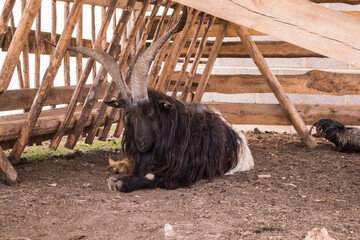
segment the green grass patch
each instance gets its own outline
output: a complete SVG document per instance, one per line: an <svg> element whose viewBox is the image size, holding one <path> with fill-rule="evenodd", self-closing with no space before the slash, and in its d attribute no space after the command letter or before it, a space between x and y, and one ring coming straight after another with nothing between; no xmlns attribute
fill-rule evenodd
<svg viewBox="0 0 360 240"><path fill-rule="evenodd" d="M90 145L83 142L78 142L74 149L72 150L66 148L61 146L60 145L56 151L51 150L48 146L29 146L25 148L21 156L21 157L26 159L28 161L38 161L50 158L56 156L63 156L72 154L78 151L84 152L97 149L108 150L117 149L121 148L121 139L113 141L95 141ZM4 152L7 157L10 152L10 150Z"/></svg>

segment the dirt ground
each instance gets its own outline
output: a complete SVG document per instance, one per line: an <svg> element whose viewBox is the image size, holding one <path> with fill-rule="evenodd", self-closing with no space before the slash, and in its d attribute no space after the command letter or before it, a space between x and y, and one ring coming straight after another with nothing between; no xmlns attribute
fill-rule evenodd
<svg viewBox="0 0 360 240"><path fill-rule="evenodd" d="M325 227L333 239L360 239L360 154L349 154L335 151L331 144L322 140L318 140L319 146L315 149L308 149L295 135L262 133L262 134L246 133L255 161L255 168L250 171L231 176L225 176L212 181L202 181L189 188L174 190L143 190L125 194L109 191L106 184L106 179L113 175L108 168L108 156L118 161L123 157L121 150L108 152L97 150L65 157L59 157L31 163L24 163L16 166L20 176L20 183L12 187L0 183L0 239L183 239L303 239L309 231L315 227ZM172 226L171 231L165 231L165 227Z"/></svg>

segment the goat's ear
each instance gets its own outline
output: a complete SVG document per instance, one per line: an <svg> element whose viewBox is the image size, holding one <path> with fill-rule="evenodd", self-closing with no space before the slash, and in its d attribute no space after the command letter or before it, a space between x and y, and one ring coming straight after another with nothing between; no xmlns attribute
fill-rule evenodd
<svg viewBox="0 0 360 240"><path fill-rule="evenodd" d="M160 99L159 102L160 107L164 109L172 109L173 107L173 105L171 103L164 99Z"/></svg>
<svg viewBox="0 0 360 240"><path fill-rule="evenodd" d="M123 99L119 100L104 101L104 102L106 105L116 108L121 108L125 107L126 103L127 102Z"/></svg>

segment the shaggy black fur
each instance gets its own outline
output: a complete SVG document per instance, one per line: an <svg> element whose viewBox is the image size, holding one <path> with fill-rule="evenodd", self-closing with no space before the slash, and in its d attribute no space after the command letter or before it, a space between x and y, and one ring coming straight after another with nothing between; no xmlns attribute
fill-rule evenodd
<svg viewBox="0 0 360 240"><path fill-rule="evenodd" d="M158 187L170 189L189 186L201 179L212 179L225 173L238 164L238 156L239 146L242 142L238 135L220 116L205 105L199 103L185 104L160 92L149 90L149 102L124 107L124 121L125 127L123 135L123 148L131 163L133 171L131 177L122 179L120 185L115 184L118 191L127 192L142 188L151 188ZM137 129L140 125L147 136L138 136ZM144 176L149 173L155 174L155 178L152 182ZM151 144L141 144L148 141L144 138L151 138ZM142 145L148 145L147 149L142 149Z"/></svg>
<svg viewBox="0 0 360 240"><path fill-rule="evenodd" d="M315 123L312 127L316 127L316 132L319 137L323 137L330 141L330 142L334 143L339 151L350 152L360 152L360 129L351 127L346 127L341 123L331 119L321 119Z"/></svg>

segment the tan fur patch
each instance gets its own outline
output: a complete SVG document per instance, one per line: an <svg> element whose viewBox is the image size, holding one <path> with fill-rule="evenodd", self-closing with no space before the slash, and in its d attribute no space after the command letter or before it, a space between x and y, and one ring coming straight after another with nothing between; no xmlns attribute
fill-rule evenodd
<svg viewBox="0 0 360 240"><path fill-rule="evenodd" d="M114 161L113 159L109 158L109 167L111 167L114 172L119 173L130 173L131 169L130 163L128 159L129 158L126 158L120 161Z"/></svg>

